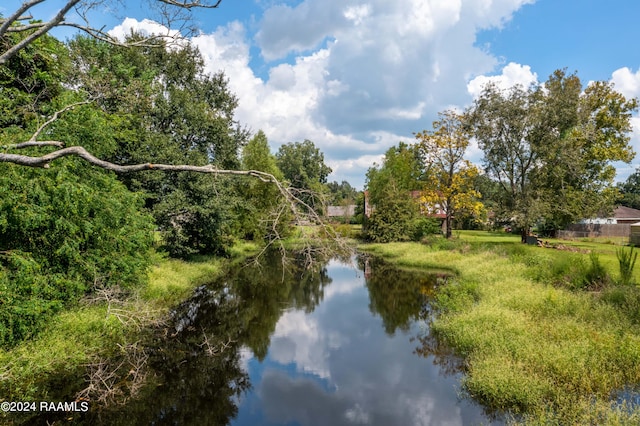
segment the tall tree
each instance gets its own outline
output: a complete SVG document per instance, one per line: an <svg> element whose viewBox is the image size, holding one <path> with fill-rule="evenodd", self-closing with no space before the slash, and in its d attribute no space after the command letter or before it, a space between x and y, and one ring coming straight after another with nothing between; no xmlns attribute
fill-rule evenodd
<svg viewBox="0 0 640 426"><path fill-rule="evenodd" d="M416 134L418 140L424 156L427 171L425 184L422 190L422 201L433 209L438 208L445 213L445 238L450 238L452 234L452 220L455 216L465 212L478 213L482 209L482 205L479 201L480 194L474 189L474 184L479 173L477 168L464 158L469 144L469 136L462 122L462 116L454 111L448 110L439 114L440 119L433 123L433 130L425 130Z"/></svg>
<svg viewBox="0 0 640 426"><path fill-rule="evenodd" d="M424 163L421 151L417 144L407 144L401 141L397 146L391 147L385 154L381 165L368 169L365 187L368 195L368 203L373 209L368 219L364 221L365 236L370 240L380 242L418 240L424 235L439 230L439 226L421 215L419 203L419 197L415 196L424 184L425 174Z"/></svg>
<svg viewBox="0 0 640 426"><path fill-rule="evenodd" d="M41 115L45 121L38 130L21 141L3 139L3 147L0 151L0 163L10 163L30 167L48 167L66 157L76 157L97 167L116 172L121 175L150 170L169 172L191 172L215 176L247 176L272 183L287 201L292 213L302 219L318 222L320 218L273 176L268 173L254 170L238 170L237 148L229 134L219 133L228 143L216 144L216 152L206 152L207 163L188 156L179 162L163 149L146 151L137 148L163 145L153 143L139 144L139 129L150 123L138 120L152 107L156 108L152 130L163 129L165 136L154 135L155 139L170 136L182 137L182 142L188 145L194 143L202 147L202 135L209 137L214 129L227 121L226 111L208 111L194 133L193 120L188 130L175 120L164 120L177 111L190 118L202 116L201 104L210 102L212 97L219 98L219 92L203 93L189 105L189 92L171 89L164 92L170 95L171 102L166 103L162 114L159 110L164 106L162 97L152 98L146 90L164 82L155 78L154 70L148 73L144 61L130 63L122 58L136 55L136 49L119 51L121 66L109 73L100 73L99 68L78 66L78 72L101 77L87 94L70 82L69 86L75 94L69 102ZM93 38L114 46L136 46L140 48L159 48L159 55L168 54L163 49L170 43L186 34L169 27L178 22L186 23L193 8L217 8L222 0L150 0L149 17L158 17L167 27L167 33L145 37L131 37L125 41L115 39L90 24L88 13L109 0L88 1L66 0L52 19L24 24L35 6L49 0L29 0L0 20L0 78L6 75L4 67L12 61L21 62L20 55L42 39L53 27L69 26L81 29ZM128 155L113 155L107 160L98 152L91 152L83 142L69 147L65 135L59 135L58 140L44 140L44 137L56 122L73 113L73 109L80 104L96 103L100 98L102 108L110 102L130 107L129 111L142 114L128 114L121 110L113 123L115 133L120 133L120 144L128 144ZM183 38L172 53L189 55L191 49ZM118 88L111 85L116 81L130 97L123 102L118 96ZM39 78L30 67L23 67L26 76L35 81ZM180 75L182 65L174 60L175 75ZM138 83L146 78L141 84L129 86L123 83L128 79ZM113 51L101 46L100 52L108 56ZM190 148L190 152L199 157L202 150ZM126 75L131 72L138 73L138 81ZM197 216L201 213L179 215L184 218ZM156 178L158 187L162 189L161 178ZM80 17L80 21L72 21L69 16ZM221 184L220 188L229 189L232 185ZM96 93L100 95L98 99L87 96ZM175 107L184 107L183 111L169 109ZM201 89L206 89L208 82L203 82ZM126 8L125 2L118 2L119 6ZM139 178L148 182L153 178ZM174 174L174 180L183 179ZM191 75L186 68L187 78ZM48 148L44 152L37 149ZM221 206L229 206L225 201ZM194 178L199 181L207 178Z"/></svg>
<svg viewBox="0 0 640 426"><path fill-rule="evenodd" d="M76 158L66 158L59 161L58 167L47 169L21 167L13 164L0 163L0 288L0 345L12 345L33 334L49 320L51 314L75 302L87 292L96 289L116 286L131 287L145 280L153 238L154 225L150 216L142 211L142 197L129 191L111 174L95 168ZM22 50L0 69L0 74L7 79L0 82L0 91L8 96L2 98L3 124L0 128L0 140L10 145L29 140L32 133L56 140L63 135L70 146L82 144L101 155L109 155L115 146L109 121L93 106L77 101L77 94L65 88L70 62L67 49L52 37L43 36ZM74 113L49 126L41 119L66 105L75 105ZM33 149L46 150L51 148L37 145Z"/></svg>
<svg viewBox="0 0 640 426"><path fill-rule="evenodd" d="M423 185L425 175L424 164L421 151L418 145L399 142L399 144L388 149L384 155L382 164L369 168L366 177L366 189L368 190L370 203L375 205L380 203L385 196L385 189L390 186L394 186L400 191L407 193L412 191L421 189Z"/></svg>
<svg viewBox="0 0 640 426"><path fill-rule="evenodd" d="M254 180L242 180L238 182L239 190L246 202L240 206L241 230L245 237L251 239L258 239L265 238L269 240L286 234L288 223L284 220L288 213L282 208L287 206L281 202L277 188L265 182ZM249 170L256 170L266 172L271 174L280 180L283 178L282 173L278 168L275 156L271 153L266 135L260 130L247 144L243 149L242 158L242 168Z"/></svg>
<svg viewBox="0 0 640 426"><path fill-rule="evenodd" d="M326 183L328 175L333 171L324 162L324 154L317 148L313 142L308 139L303 142L298 142L288 143L281 146L276 154L277 164L279 168L292 187L296 189L300 194L300 199L317 211L321 211L324 207L324 202L323 198L326 191Z"/></svg>
<svg viewBox="0 0 640 426"><path fill-rule="evenodd" d="M79 74L75 83L77 87L89 93L103 112L113 118L118 147L108 159L123 163L140 163L151 155L160 162L172 164L213 165L222 169L238 170L240 165L239 152L246 140L247 133L239 127L233 116L238 100L229 92L226 80L222 74L209 75L204 72L204 64L198 49L188 45L180 49L150 48L133 49L112 45L86 37L78 37L71 44L76 56L76 69L91 70ZM171 255L183 257L195 253L223 253L231 239L234 218L233 206L241 200L230 183L225 183L221 176L171 173L163 174L128 174L122 178L131 190L143 190L147 195L147 203L164 235L164 239Z"/></svg>
<svg viewBox="0 0 640 426"><path fill-rule="evenodd" d="M610 83L602 82L591 83L584 90L578 76L558 69L545 84L528 88L516 87L503 91L489 84L465 116L484 154L484 162L487 174L501 184L501 217L510 220L521 229L523 241L531 226L538 222L551 229L557 229L579 218L596 214L601 210L612 207L615 193L612 187L615 172L610 161L630 161L634 155L629 143L630 119L637 106L636 99L628 100L614 89Z"/></svg>

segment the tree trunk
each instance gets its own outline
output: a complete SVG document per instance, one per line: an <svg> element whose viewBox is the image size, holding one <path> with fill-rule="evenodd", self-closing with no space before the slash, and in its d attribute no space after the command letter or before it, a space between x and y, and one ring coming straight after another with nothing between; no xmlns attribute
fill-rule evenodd
<svg viewBox="0 0 640 426"><path fill-rule="evenodd" d="M452 235L451 225L452 221L451 219L452 219L450 214L446 214L445 221L445 237L448 239L450 239Z"/></svg>

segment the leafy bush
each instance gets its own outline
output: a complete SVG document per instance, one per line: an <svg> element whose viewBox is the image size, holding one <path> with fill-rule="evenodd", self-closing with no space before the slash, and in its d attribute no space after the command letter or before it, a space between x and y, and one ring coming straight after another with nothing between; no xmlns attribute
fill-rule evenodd
<svg viewBox="0 0 640 426"><path fill-rule="evenodd" d="M35 333L50 315L69 303L78 299L93 287L121 286L125 288L135 286L146 280L146 269L149 265L149 251L153 243L153 223L149 215L141 213L142 198L130 192L110 174L81 165L78 160L64 160L50 170L33 169L8 165L1 166L0 184L0 254L0 345L11 345Z"/></svg>
<svg viewBox="0 0 640 426"><path fill-rule="evenodd" d="M410 241L419 241L425 236L432 233L439 233L440 229L435 220L421 216L416 201L405 191L401 191L392 186L385 190L385 195L376 206L370 217L366 222L365 231L365 238L371 241L380 243Z"/></svg>

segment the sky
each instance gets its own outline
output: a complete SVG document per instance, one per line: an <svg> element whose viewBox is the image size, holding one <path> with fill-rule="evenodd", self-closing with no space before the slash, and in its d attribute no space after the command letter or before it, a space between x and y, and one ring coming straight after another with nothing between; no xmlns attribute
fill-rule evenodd
<svg viewBox="0 0 640 426"><path fill-rule="evenodd" d="M223 71L239 101L236 118L254 132L264 130L274 154L282 143L310 140L324 153L326 163L333 169L328 181L347 181L362 190L367 169L380 162L385 151L401 141L414 142L414 133L431 129L439 111L468 108L487 80L506 86L545 81L554 70L564 68L579 75L584 84L598 80L610 81L626 97L640 97L639 0L233 0L222 0L218 9L194 11L193 23L199 32L190 39L202 52L208 72ZM121 35L133 29L149 31L158 25L143 19L153 17L148 0L128 1L125 9L119 2L104 3L90 15L91 23ZM617 180L623 180L640 165L640 115L633 116L632 144L638 155L632 164L617 163ZM46 0L33 12L35 18L49 19L65 1ZM17 8L21 0L3 0L0 10L5 16ZM483 153L472 145L467 158L480 165ZM71 35L68 29L53 34L62 39Z"/></svg>

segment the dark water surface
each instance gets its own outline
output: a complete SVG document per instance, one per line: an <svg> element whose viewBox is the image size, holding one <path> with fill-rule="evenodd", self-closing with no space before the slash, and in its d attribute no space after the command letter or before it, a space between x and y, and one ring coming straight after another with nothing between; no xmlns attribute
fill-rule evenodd
<svg viewBox="0 0 640 426"><path fill-rule="evenodd" d="M80 421L89 424L129 425L141 424L214 425L471 425L492 423L479 406L460 396L458 360L429 333L430 299L435 287L443 284L443 276L397 270L378 260L361 258L347 263L337 260L319 263L309 272L293 261L283 270L280 256L272 254L259 266L239 268L224 281L198 288L193 297L176 309L173 322L151 347L149 362L155 372L155 379L131 403L99 413L94 411Z"/></svg>

